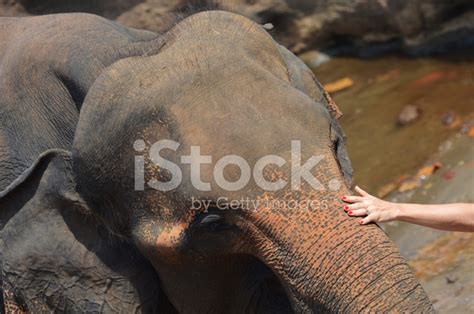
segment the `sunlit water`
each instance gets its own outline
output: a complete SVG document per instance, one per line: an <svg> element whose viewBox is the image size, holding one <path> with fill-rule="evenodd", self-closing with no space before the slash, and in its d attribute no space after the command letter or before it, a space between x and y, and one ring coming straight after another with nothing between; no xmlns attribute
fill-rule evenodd
<svg viewBox="0 0 474 314"><path fill-rule="evenodd" d="M340 121L348 139L348 149L355 172L354 182L374 192L382 185L404 174L409 174L422 165L429 155L436 151L439 144L453 134L457 130L446 128L441 121L444 114L452 110L462 119L474 111L474 62L462 61L446 61L434 59L405 59L390 57L376 60L335 59L314 69L316 75L323 84L347 77L355 81L353 86L333 94L333 98L344 114ZM397 117L406 105L417 105L422 111L420 118L412 124L403 127L397 126Z"/></svg>
<svg viewBox="0 0 474 314"><path fill-rule="evenodd" d="M347 76L355 82L353 86L331 95L345 115L340 120L348 139L348 149L355 173L354 182L375 194L380 187L404 175L413 175L426 161L442 163L442 169L426 179L420 187L402 194L396 193L388 197L390 201L424 203L474 202L474 139L458 132L463 123L474 118L474 62L430 59L403 59L392 57L376 60L335 59L313 70L324 85ZM389 224L384 224L384 228L410 262L438 312L443 313L471 313L474 306L474 235L438 231L410 224L394 222ZM416 105L422 110L419 119L408 125L402 127L397 124L398 115L406 105ZM448 127L442 124L442 117L451 110L459 120ZM442 175L449 171L455 175L451 178Z"/></svg>

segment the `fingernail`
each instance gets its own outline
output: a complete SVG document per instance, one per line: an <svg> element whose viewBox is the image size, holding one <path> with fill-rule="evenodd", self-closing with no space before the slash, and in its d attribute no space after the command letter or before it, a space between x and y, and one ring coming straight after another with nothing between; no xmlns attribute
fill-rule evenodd
<svg viewBox="0 0 474 314"><path fill-rule="evenodd" d="M354 212L350 211L348 213L349 215L353 215L351 214Z"/></svg>
<svg viewBox="0 0 474 314"><path fill-rule="evenodd" d="M346 200L346 196L342 196L342 200Z"/></svg>
<svg viewBox="0 0 474 314"><path fill-rule="evenodd" d="M350 207L346 205L345 207L344 205L344 210L348 210L349 208Z"/></svg>
<svg viewBox="0 0 474 314"><path fill-rule="evenodd" d="M359 224L363 224L364 222L365 221L361 220L360 219Z"/></svg>

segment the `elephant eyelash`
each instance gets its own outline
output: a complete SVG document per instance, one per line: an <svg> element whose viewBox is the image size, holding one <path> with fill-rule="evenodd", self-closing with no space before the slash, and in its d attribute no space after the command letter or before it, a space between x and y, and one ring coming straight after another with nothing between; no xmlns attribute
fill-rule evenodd
<svg viewBox="0 0 474 314"><path fill-rule="evenodd" d="M233 226L228 225L225 220L221 215L212 213L208 213L204 214L204 212L200 218L199 218L197 222L197 226L200 228L204 228L209 231L214 232L224 231L229 229ZM213 211L212 207L211 209L210 207L209 211Z"/></svg>
<svg viewBox="0 0 474 314"><path fill-rule="evenodd" d="M214 214L210 214L201 219L200 224L202 225L214 223L224 220L223 219L221 216Z"/></svg>
<svg viewBox="0 0 474 314"><path fill-rule="evenodd" d="M339 138L336 132L336 131L330 123L329 130L329 137L331 141L330 146L333 150L335 153L337 150L337 148L339 144Z"/></svg>
<svg viewBox="0 0 474 314"><path fill-rule="evenodd" d="M337 136L336 139L333 141L332 146L335 153L337 153L340 143L340 140Z"/></svg>

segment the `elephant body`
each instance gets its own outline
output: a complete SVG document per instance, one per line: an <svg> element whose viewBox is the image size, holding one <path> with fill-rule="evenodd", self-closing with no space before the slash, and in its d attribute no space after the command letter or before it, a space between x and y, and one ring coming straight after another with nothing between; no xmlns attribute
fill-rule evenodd
<svg viewBox="0 0 474 314"><path fill-rule="evenodd" d="M0 170L0 190L4 189L45 151L52 148L71 148L80 109L87 92L97 77L106 67L120 59L143 54L154 46L160 46L155 41L160 38L157 34L126 28L108 20L89 14L59 14L25 18L0 18L0 76L2 80L0 87Z"/></svg>
<svg viewBox="0 0 474 314"><path fill-rule="evenodd" d="M368 310L431 312L430 302L396 247L376 225L361 227L341 211L340 195L348 192L352 172L338 120L340 112L311 72L297 57L275 42L263 27L240 15L221 11L207 11L190 15L161 35L126 28L96 16L76 14L0 20L1 57L0 142L0 246L5 307L33 311L55 310L64 311L219 313L308 313L322 311L348 312ZM268 184L280 179L288 184L277 190L264 191L254 180L236 190L222 188L215 176L214 163L231 154L240 156L251 165L256 165L262 156L279 155L281 163L260 169ZM217 207L218 199L238 200L245 197L261 201L315 201L317 206L292 208L260 202L250 211L240 201L232 211ZM293 189L294 164L314 157L317 153L322 161L310 170L322 186L305 181ZM181 165L182 183L170 190L157 190L152 183L173 181L170 162ZM190 165L196 161L196 148L213 158L196 173ZM232 167L224 167L221 175L230 182L237 182L242 173ZM179 144L154 155L155 144L165 139ZM192 208L196 200L210 204L207 210ZM144 171L142 188L137 188L137 169ZM293 149L302 153L299 161L293 156ZM197 176L202 187L196 188Z"/></svg>
<svg viewBox="0 0 474 314"><path fill-rule="evenodd" d="M160 290L158 278L147 261L130 245L118 240L112 245L113 237L91 218L73 226L82 219L75 217L74 205L64 209L46 195L52 180L39 183L42 176L49 177L51 172L61 173L61 170L49 167L50 155L45 162L39 156L50 149L71 149L80 109L88 90L95 80L106 67L122 58L143 54L158 47L160 36L154 33L126 28L106 19L88 14L60 14L26 18L0 18L0 95L0 190L6 190L2 193L0 220L3 269L3 288L10 311L12 306L35 311L55 310L80 312L85 311L127 312L140 310L157 312L160 304ZM71 186L67 175L61 184ZM27 172L29 182L25 185L22 180ZM66 167L55 157L58 168ZM24 248L29 244L36 244L35 249ZM33 222L31 217L45 217ZM173 308L167 305L161 305L165 308ZM41 244L35 241L42 238Z"/></svg>
<svg viewBox="0 0 474 314"><path fill-rule="evenodd" d="M70 203L64 207L64 199L59 195L67 195L72 185L67 174L70 164L68 155L60 153L47 155L29 176L29 180L0 203L2 210L16 210L17 205L11 200L27 198L25 194L34 191L35 195L28 200L2 230L2 272L3 288L7 303L20 309L35 312L108 312L171 312L172 308L162 294L158 277L149 263L128 243L115 239L102 228L92 219L88 219Z"/></svg>

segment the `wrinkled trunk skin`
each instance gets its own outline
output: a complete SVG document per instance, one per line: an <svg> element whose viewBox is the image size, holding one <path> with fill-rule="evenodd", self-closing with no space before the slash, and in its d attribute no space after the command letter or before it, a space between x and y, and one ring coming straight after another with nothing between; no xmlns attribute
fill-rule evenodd
<svg viewBox="0 0 474 314"><path fill-rule="evenodd" d="M352 193L344 185L338 190L325 189L319 191L303 185L301 190L269 193L259 196L264 199L300 201L300 206L291 208L266 207L250 214L249 220L253 222L248 228L247 233L254 249L253 254L269 267L278 276L291 300L295 313L305 313L325 311L338 312L374 311L381 312L393 311L402 312L433 312L432 306L423 289L417 281L412 270L399 252L396 246L376 224L362 226L357 223L360 218L349 217L344 211L341 196ZM326 158L327 162L315 170L316 176L326 188L335 178L343 182L338 165L334 158ZM306 207L305 202L313 205Z"/></svg>
<svg viewBox="0 0 474 314"><path fill-rule="evenodd" d="M254 234L263 230L263 237L271 241L260 240L256 245L259 252L264 252L258 257L273 270L287 288L287 292L292 300L294 310L299 313L306 313L325 310L340 312L371 311L385 312L389 311L406 312L432 312L432 307L423 289L415 278L412 271L395 246L377 225L359 226L356 219L348 217L342 209L343 205L338 199L338 195L332 195L333 200L329 202L327 210L321 210L317 215L299 215L300 218L276 214L262 215L255 227ZM274 226L283 226L279 230L275 230ZM313 216L320 218L314 221Z"/></svg>

